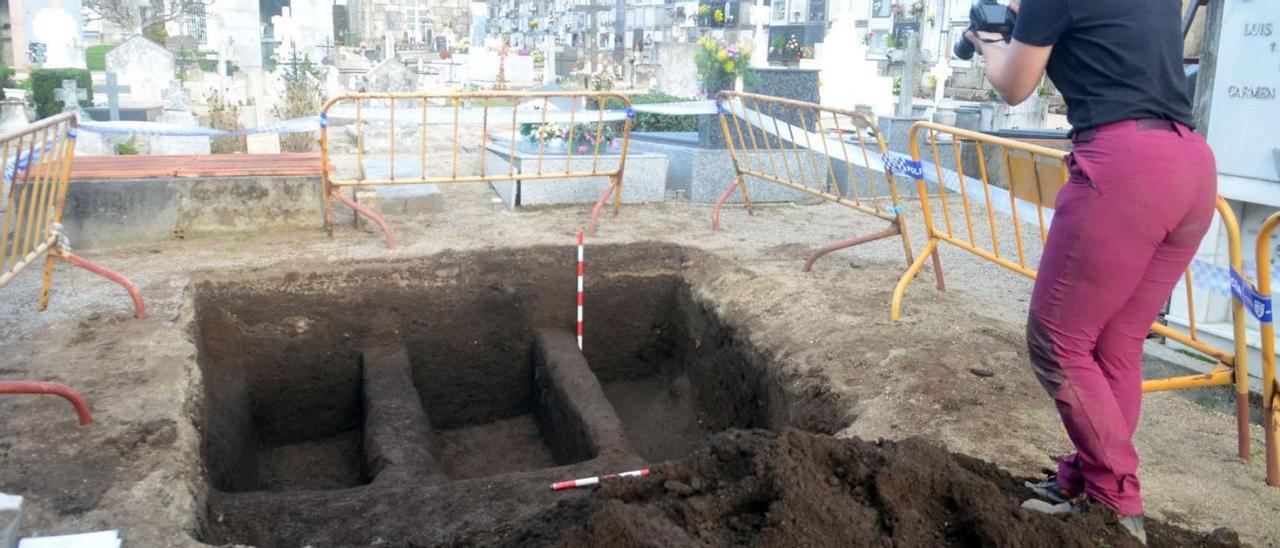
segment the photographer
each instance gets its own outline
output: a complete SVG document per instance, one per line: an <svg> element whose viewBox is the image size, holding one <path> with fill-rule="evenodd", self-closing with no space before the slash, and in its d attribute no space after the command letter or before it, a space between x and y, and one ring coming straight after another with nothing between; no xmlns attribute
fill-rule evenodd
<svg viewBox="0 0 1280 548"><path fill-rule="evenodd" d="M1216 170L1213 156L1204 139L1192 131L1190 95L1183 71L1178 0L1016 0L1008 7L1017 15L1011 37L969 30L965 36L986 59L987 79L1005 101L1015 106L1032 94L1045 71L1065 98L1074 151L1067 157L1070 179L1060 193L1032 297L1026 331L1032 368L1056 404L1076 452L1059 458L1057 474L1029 487L1051 503L1030 500L1024 506L1054 513L1072 511L1088 500L1111 508L1128 531L1144 542L1143 503L1137 474L1138 458L1132 439L1140 417L1143 343L1150 326L1193 257L1212 220L1216 191Z"/></svg>

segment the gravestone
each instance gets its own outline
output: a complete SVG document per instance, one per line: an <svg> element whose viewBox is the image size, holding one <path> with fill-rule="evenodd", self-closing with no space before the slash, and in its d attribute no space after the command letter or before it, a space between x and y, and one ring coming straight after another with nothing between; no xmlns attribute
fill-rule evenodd
<svg viewBox="0 0 1280 548"><path fill-rule="evenodd" d="M32 68L85 68L83 28L84 19L80 0L40 1L6 1L7 16L3 24L6 40L5 48L13 48L6 52L13 59L5 63Z"/></svg>
<svg viewBox="0 0 1280 548"><path fill-rule="evenodd" d="M406 92L416 90L417 75L402 63L394 59L387 59L377 64L365 74L366 88L368 92Z"/></svg>
<svg viewBox="0 0 1280 548"><path fill-rule="evenodd" d="M63 112L79 111L80 107L80 102L88 100L88 95L85 89L78 88L76 81L68 79L69 80L62 80L60 88L54 90L55 99L63 103Z"/></svg>
<svg viewBox="0 0 1280 548"><path fill-rule="evenodd" d="M342 82L341 71L335 66L327 65L322 68L323 80L323 87L326 98L332 98L342 94L347 91Z"/></svg>
<svg viewBox="0 0 1280 548"><path fill-rule="evenodd" d="M28 125L29 121L26 114L25 102L20 99L12 98L7 98L0 101L0 135L7 134L21 129Z"/></svg>
<svg viewBox="0 0 1280 548"><path fill-rule="evenodd" d="M553 97L548 100L549 110L568 113L576 109L578 113L583 113L585 108L579 98L567 97ZM555 93L569 91L569 89L556 84L548 84L529 89L529 91L535 93ZM578 102L577 106L574 105L575 101Z"/></svg>
<svg viewBox="0 0 1280 548"><path fill-rule="evenodd" d="M150 154L210 154L210 136L188 136L157 135L149 137ZM181 85L175 81L171 83L169 89L165 90L166 104L160 120L161 123L187 128L198 128L200 125L196 116L186 104L185 93Z"/></svg>
<svg viewBox="0 0 1280 548"><path fill-rule="evenodd" d="M164 100L164 92L175 79L175 63L174 54L145 36L136 35L129 38L106 54L105 61L106 71L117 75L120 84L131 87L130 92L124 95L122 103L131 106L162 104Z"/></svg>
<svg viewBox="0 0 1280 548"><path fill-rule="evenodd" d="M1214 150L1219 171L1224 176L1222 194L1229 198L1245 199L1270 197L1273 205L1280 205L1280 142L1274 136L1274 122L1280 119L1280 13L1271 2L1229 2L1224 8L1208 125L1208 139ZM1264 120L1272 123L1257 123Z"/></svg>
<svg viewBox="0 0 1280 548"><path fill-rule="evenodd" d="M816 104L820 101L818 83L819 71L812 69L786 68L764 68L755 70L757 76L744 87L746 92ZM727 147L717 115L704 115L699 118L699 147L723 149ZM779 109L776 114L779 121L800 125L799 115L792 109ZM809 118L808 126L813 127L813 121Z"/></svg>
<svg viewBox="0 0 1280 548"><path fill-rule="evenodd" d="M119 94L122 92L127 93L131 90L130 86L118 84L117 74L113 73L106 73L106 85L99 86L98 91L105 93L107 97L108 112L110 121L116 121L120 120L119 104Z"/></svg>
<svg viewBox="0 0 1280 548"><path fill-rule="evenodd" d="M79 102L89 99L86 90L78 88L75 80L63 80L60 88L54 90L55 98L64 103L64 112L77 112L77 118L84 118ZM81 131L77 137L75 144L75 154L102 154L106 152L106 146L101 135L85 131Z"/></svg>

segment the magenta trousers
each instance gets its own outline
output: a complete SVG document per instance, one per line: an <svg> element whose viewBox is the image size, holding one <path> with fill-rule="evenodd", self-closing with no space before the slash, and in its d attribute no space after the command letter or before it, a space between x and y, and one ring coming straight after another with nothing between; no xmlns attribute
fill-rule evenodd
<svg viewBox="0 0 1280 548"><path fill-rule="evenodd" d="M1212 153L1202 137L1181 124L1167 129L1126 121L1101 126L1089 137L1078 138L1067 160L1071 177L1059 197L1033 292L1027 326L1027 337L1032 369L1054 400L1076 452L1060 457L1057 480L1061 488L1075 494L1083 493L1127 516L1144 513L1137 471L1139 460L1132 439L1140 416L1143 344L1150 327L1193 257L1213 218L1217 175Z"/></svg>

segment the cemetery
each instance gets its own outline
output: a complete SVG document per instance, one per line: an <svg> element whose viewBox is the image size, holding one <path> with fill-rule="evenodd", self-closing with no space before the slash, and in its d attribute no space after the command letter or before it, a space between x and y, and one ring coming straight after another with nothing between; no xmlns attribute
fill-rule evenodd
<svg viewBox="0 0 1280 548"><path fill-rule="evenodd" d="M22 1L0 8L14 25L1 41L0 130L0 548L54 546L832 545L1137 546L1102 505L1063 517L1026 510L1027 481L1073 446L1028 364L1027 305L1070 160L1062 99L1047 79L1021 107L1001 103L977 64L946 58L969 1L677 2L671 9L619 2L295 1L209 3L181 0L152 11L98 1ZM1196 117L1219 161L1219 193L1212 227L1145 342L1142 425L1136 430L1150 546L1280 545L1280 410L1269 281L1280 272L1280 149L1263 120L1278 116L1271 80L1225 59L1258 53L1262 30L1277 14L1238 0L1189 1L1184 35L1195 64Z"/></svg>

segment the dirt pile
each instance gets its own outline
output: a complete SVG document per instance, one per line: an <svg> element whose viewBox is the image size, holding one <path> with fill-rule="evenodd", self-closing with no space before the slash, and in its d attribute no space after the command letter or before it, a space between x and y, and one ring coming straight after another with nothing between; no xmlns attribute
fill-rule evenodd
<svg viewBox="0 0 1280 548"><path fill-rule="evenodd" d="M1020 509L1019 502L1028 494L1013 477L990 464L947 452L941 447L919 440L874 443L856 439L838 439L791 430L780 433L738 430L718 435L703 449L684 459L666 464L648 478L607 484L592 496L564 502L533 520L495 532L498 537L481 541L515 545L612 546L743 545L790 546L1138 546L1104 509L1096 508L1059 519ZM1236 534L1221 530L1205 536L1160 523L1147 523L1150 546L1240 546Z"/></svg>

